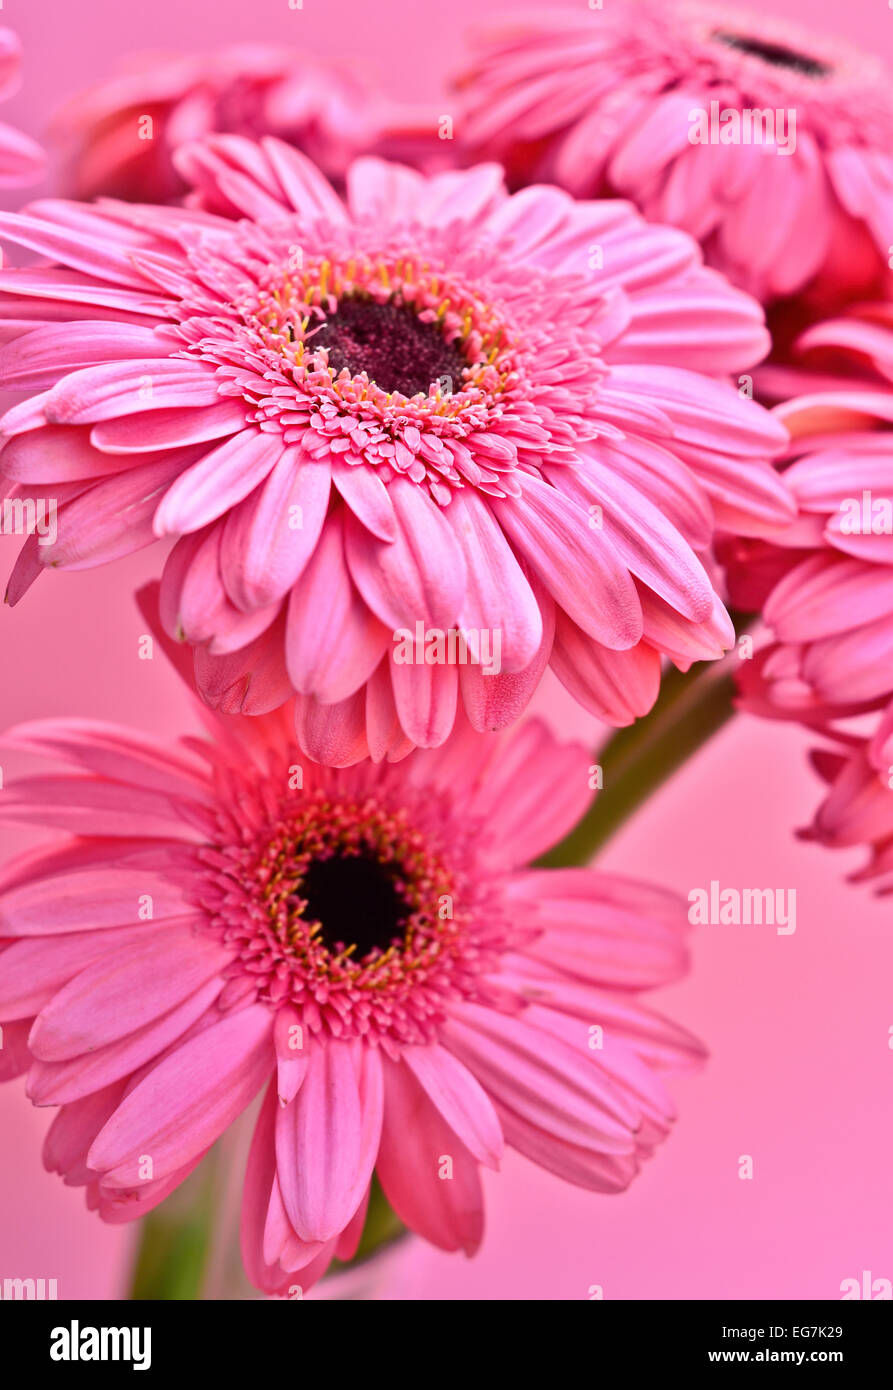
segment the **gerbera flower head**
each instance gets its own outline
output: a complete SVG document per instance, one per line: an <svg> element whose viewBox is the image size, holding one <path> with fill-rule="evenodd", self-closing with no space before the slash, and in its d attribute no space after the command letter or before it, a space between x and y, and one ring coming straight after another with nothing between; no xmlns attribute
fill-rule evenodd
<svg viewBox="0 0 893 1390"><path fill-rule="evenodd" d="M757 383L773 396L794 388L800 393L776 407L793 437L783 474L798 505L798 520L771 541L738 539L718 546L727 567L732 601L738 607L761 612L774 640L753 663L742 664L740 680L744 704L756 713L815 722L879 709L893 693L893 311L888 303L855 308L847 317L818 324L801 336L795 361L759 372Z"/></svg>
<svg viewBox="0 0 893 1390"><path fill-rule="evenodd" d="M40 146L29 137L8 124L0 122L0 187L17 187L35 183L43 176L45 165L45 155ZM0 101L4 101L15 93L20 84L21 43L15 33L6 27L0 27Z"/></svg>
<svg viewBox="0 0 893 1390"><path fill-rule="evenodd" d="M683 227L703 244L709 261L764 301L808 290L824 302L876 291L885 282L893 205L893 90L889 74L878 60L771 16L710 4L636 0L574 15L554 12L497 21L482 39L479 57L462 79L464 114L459 128L472 153L505 160L513 187L534 180L552 180L580 197L609 192L632 198L649 218Z"/></svg>
<svg viewBox="0 0 893 1390"><path fill-rule="evenodd" d="M701 1048L688 1034L642 1007L638 994L679 974L685 964L685 906L659 889L585 869L525 868L576 821L589 799L587 750L558 743L538 722L501 736L480 736L465 726L443 750L417 751L399 764L333 770L302 761L287 709L249 720L204 712L211 738L185 738L172 750L125 729L86 721L46 720L12 730L6 744L73 767L8 783L0 807L4 820L56 827L70 836L6 866L0 885L0 1001L6 1075L28 1070L28 1090L36 1104L60 1106L46 1141L45 1159L109 1221L143 1216L187 1175L222 1132L264 1091L245 1181L242 1248L250 1278L268 1293L313 1283L334 1256L349 1257L358 1243L373 1171L403 1222L441 1248L474 1252L484 1229L479 1165L498 1167L504 1141L564 1179L598 1192L622 1191L670 1126L673 1110L659 1072L698 1061Z"/></svg>
<svg viewBox="0 0 893 1390"><path fill-rule="evenodd" d="M56 121L58 137L69 149L69 180L75 197L87 199L104 195L133 201L167 203L181 200L190 187L177 168L173 157L178 146L217 132L253 137L273 134L304 151L334 180L342 178L351 159L375 137L377 102L355 77L324 61L288 47L259 43L240 43L202 54L154 53L136 56L121 73L77 97Z"/></svg>
<svg viewBox="0 0 893 1390"><path fill-rule="evenodd" d="M15 601L42 565L87 568L169 535L176 538L161 584L166 630L196 646L198 683L211 704L256 713L298 691L298 732L309 755L338 765L443 743L461 705L477 729L502 728L522 712L549 659L563 682L590 710L619 725L650 708L664 654L680 664L717 656L732 639L731 626L701 560L718 525L736 534L771 534L793 516L791 500L768 460L787 443L784 429L734 385L706 374L739 372L762 356L767 341L759 307L702 265L696 245L680 231L647 226L626 203L578 203L546 187L506 197L495 165L430 177L369 158L351 166L346 205L302 155L278 142L218 137L177 156L204 202L226 211L43 202L0 223L6 234L57 262L0 276L0 312L12 319L0 367L3 383L40 392L4 416L0 470L23 491L49 490L59 503L57 539L31 537L9 591Z"/></svg>

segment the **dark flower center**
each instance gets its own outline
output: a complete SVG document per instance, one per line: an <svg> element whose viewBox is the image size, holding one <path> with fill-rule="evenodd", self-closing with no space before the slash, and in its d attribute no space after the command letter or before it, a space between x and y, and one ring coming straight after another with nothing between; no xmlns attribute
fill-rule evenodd
<svg viewBox="0 0 893 1390"><path fill-rule="evenodd" d="M325 347L328 351L328 364L334 375L345 369L353 376L365 373L383 392L399 392L409 398L419 393L426 394L441 377L450 379L444 395L462 390L462 371L470 365L457 343L446 341L437 323L423 322L411 308L394 302L379 303L371 299L347 298L340 302L338 308L309 339L308 347L315 351Z"/></svg>
<svg viewBox="0 0 893 1390"><path fill-rule="evenodd" d="M783 45L775 44L725 31L714 31L713 38L736 50L753 55L772 66L784 68L812 77L827 77L833 71L829 65L807 55Z"/></svg>
<svg viewBox="0 0 893 1390"><path fill-rule="evenodd" d="M354 959L359 960L376 948L385 952L395 939L403 938L407 919L412 912L398 889L393 868L368 855L352 856L336 854L328 858L313 860L308 867L298 892L308 902L303 914L304 920L321 922L320 940L333 953L354 945Z"/></svg>

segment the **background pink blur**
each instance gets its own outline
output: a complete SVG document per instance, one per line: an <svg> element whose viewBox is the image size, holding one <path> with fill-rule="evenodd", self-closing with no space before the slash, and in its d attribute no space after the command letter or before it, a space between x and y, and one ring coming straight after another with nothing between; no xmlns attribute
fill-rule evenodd
<svg viewBox="0 0 893 1390"><path fill-rule="evenodd" d="M472 1263L417 1244L382 1292L401 1298L585 1299L596 1283L608 1298L836 1298L844 1277L892 1277L890 1144L893 1139L893 925L889 908L843 880L860 856L831 854L793 839L817 800L818 785L806 768L804 735L742 717L689 766L611 846L602 862L612 870L649 877L681 890L710 885L797 888L797 934L779 938L770 927L695 928L693 973L685 983L663 993L658 1004L707 1040L713 1058L704 1074L673 1083L680 1111L677 1131L627 1195L613 1198L586 1195L510 1155L502 1176L487 1175L489 1227L483 1250ZM445 73L460 57L463 30L484 12L479 0L423 5L417 0L305 0L301 10L279 0L159 0L140 6L116 0L4 0L0 22L16 28L26 47L25 87L0 115L36 135L59 104L111 72L117 59L138 49L200 49L245 38L286 41L354 66L396 98L436 99ZM131 595L136 585L159 571L158 551L94 574L45 577L16 611L0 611L0 727L25 718L59 714L104 717L159 731L179 730L186 716L186 699L162 661L137 660L141 624ZM61 1297L117 1297L124 1289L133 1232L104 1226L85 1211L82 1198L42 1171L39 1148L50 1116L31 1108L17 1082L0 1090L0 1277L56 1277ZM769 7L893 56L893 11L885 0L771 0ZM592 724L551 684L540 705L561 730L592 738ZM0 578L12 565L16 542L0 537ZM2 854L26 845L26 836L5 832ZM754 1180L737 1177L742 1154L754 1157ZM519 10L520 0L488 8ZM20 765L6 758L6 777Z"/></svg>

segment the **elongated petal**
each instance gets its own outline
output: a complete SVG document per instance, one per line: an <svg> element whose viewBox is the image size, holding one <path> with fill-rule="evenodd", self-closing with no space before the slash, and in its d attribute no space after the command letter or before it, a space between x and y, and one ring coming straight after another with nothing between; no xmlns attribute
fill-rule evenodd
<svg viewBox="0 0 893 1390"><path fill-rule="evenodd" d="M385 1077L384 1119L377 1171L385 1193L398 1215L410 1228L444 1250L463 1250L470 1256L479 1246L483 1233L483 1201L477 1163L428 1096L421 1083L404 1063L382 1059Z"/></svg>
<svg viewBox="0 0 893 1390"><path fill-rule="evenodd" d="M274 468L284 450L281 441L276 435L268 435L254 429L246 429L224 442L186 470L168 490L155 515L155 535L188 533L196 530L219 517L232 506L247 496Z"/></svg>
<svg viewBox="0 0 893 1390"><path fill-rule="evenodd" d="M339 1233L352 1217L369 1183L381 1126L381 1076L362 1095L353 1046L329 1040L312 1051L307 1074L295 1100L278 1114L276 1132L277 1170L285 1208L297 1234L305 1241L324 1241Z"/></svg>
<svg viewBox="0 0 893 1390"><path fill-rule="evenodd" d="M108 1186L134 1187L139 1179L140 1155L151 1156L155 1180L167 1176L207 1148L255 1097L272 1066L272 1017L264 1005L255 1005L223 1018L178 1047L144 1076L122 1101L93 1142L87 1159L91 1167L103 1173Z"/></svg>
<svg viewBox="0 0 893 1390"><path fill-rule="evenodd" d="M169 928L120 948L111 956L94 961L58 992L37 1018L29 1042L35 1056L44 1061L60 1061L100 1048L148 1024L174 1008L226 968L232 954L212 938L196 933L191 926Z"/></svg>
<svg viewBox="0 0 893 1390"><path fill-rule="evenodd" d="M284 597L302 575L317 545L325 520L330 494L330 471L327 465L306 459L298 447L288 447L259 487L234 508L227 519L221 552L221 569L226 589L234 604L246 613Z"/></svg>
<svg viewBox="0 0 893 1390"><path fill-rule="evenodd" d="M401 1058L423 1086L428 1097L438 1109L445 1120L475 1158L492 1168L498 1168L502 1150L502 1135L498 1120L489 1097L471 1073L447 1051L438 1045L404 1047Z"/></svg>

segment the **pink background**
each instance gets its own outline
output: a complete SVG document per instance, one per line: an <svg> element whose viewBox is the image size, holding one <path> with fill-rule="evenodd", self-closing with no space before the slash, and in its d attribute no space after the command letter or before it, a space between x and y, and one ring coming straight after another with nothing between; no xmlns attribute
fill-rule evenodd
<svg viewBox="0 0 893 1390"><path fill-rule="evenodd" d="M489 1227L483 1250L471 1263L418 1245L393 1268L383 1296L418 1298L586 1299L590 1285L602 1285L605 1298L837 1297L844 1278L893 1277L890 1180L893 995L893 928L888 907L843 881L860 856L834 855L795 841L792 830L807 821L819 790L805 763L806 739L799 732L741 717L659 795L603 856L605 867L655 879L686 893L717 878L722 885L797 888L798 927L790 938L761 927L695 928L693 973L657 1003L706 1039L712 1058L703 1074L673 1083L680 1113L676 1132L626 1196L609 1198L585 1194L510 1156L502 1176L487 1175ZM460 56L462 31L483 10L478 0L423 6L416 0L310 0L294 11L282 0L156 0L142 7L115 0L4 0L0 21L17 29L26 46L25 88L0 114L36 134L56 106L109 72L118 57L143 48L197 49L242 38L290 41L357 67L396 97L435 99L444 73ZM44 714L104 716L158 732L182 727L186 704L164 664L137 660L140 621L131 596L136 583L159 572L159 552L145 552L111 571L42 579L18 610L0 612L0 726ZM40 1146L49 1116L30 1107L18 1083L0 1088L0 1277L57 1277L62 1297L117 1297L124 1289L132 1232L105 1227L84 1210L82 1198L41 1171ZM772 0L771 12L789 14L893 54L893 13L884 0L851 0L846 6ZM540 703L560 729L590 737L595 730L561 691L549 686ZM9 573L16 542L0 537L0 576ZM739 1155L754 1156L754 1180L737 1178ZM26 844L26 836L3 831L3 854ZM7 778L18 764L3 758Z"/></svg>

